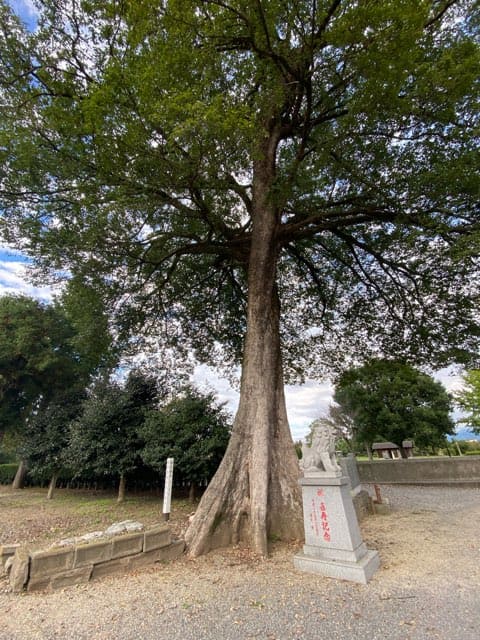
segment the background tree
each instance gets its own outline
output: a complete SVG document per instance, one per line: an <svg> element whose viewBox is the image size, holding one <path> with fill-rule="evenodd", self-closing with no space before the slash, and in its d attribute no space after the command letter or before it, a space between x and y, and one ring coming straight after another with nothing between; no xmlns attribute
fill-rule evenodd
<svg viewBox="0 0 480 640"><path fill-rule="evenodd" d="M333 429L337 435L337 440L336 444L339 449L352 451L354 447L355 427L355 422L352 416L347 413L339 404L331 404L326 415L322 416L310 425L310 431L306 438L307 443L311 445L313 427L315 423L320 422ZM341 440L343 444L339 444Z"/></svg>
<svg viewBox="0 0 480 640"><path fill-rule="evenodd" d="M28 423L34 414L43 412L53 398L64 390L80 382L84 372L83 363L72 342L75 332L62 309L57 306L47 305L26 296L2 296L0 300L0 440L5 432L15 432L19 443L25 435ZM21 488L26 470L25 462L22 458L13 484L13 488Z"/></svg>
<svg viewBox="0 0 480 640"><path fill-rule="evenodd" d="M80 354L80 360L79 365L82 369L84 380L100 372L107 374L113 370L126 349L126 345L113 334L108 311L103 301L95 287L79 275L68 278L61 292L55 300L56 306L62 309L74 332L71 341L76 353Z"/></svg>
<svg viewBox="0 0 480 640"><path fill-rule="evenodd" d="M212 392L203 393L189 386L161 409L148 412L144 425L140 432L145 442L142 457L145 463L159 471L163 471L168 457L175 458L175 472L190 485L190 501L194 499L195 486L212 477L221 462L228 443L231 425L229 416L221 405L217 403Z"/></svg>
<svg viewBox="0 0 480 640"><path fill-rule="evenodd" d="M100 300L93 295L88 296L88 290L75 285L73 281L68 283L60 299L48 305L27 296L5 296L0 298L0 440L5 432L16 432L20 440L29 437L29 425L35 415L38 419L47 412L50 402L55 404L54 412L58 411L59 405L72 389L84 389L92 375L102 367L113 364L112 339ZM25 467L23 459L14 486L21 485ZM31 426L34 432L41 426Z"/></svg>
<svg viewBox="0 0 480 640"><path fill-rule="evenodd" d="M480 370L474 369L465 372L463 376L463 389L455 394L455 399L456 403L467 415L458 422L467 424L471 428L473 432L479 434L480 432Z"/></svg>
<svg viewBox="0 0 480 640"><path fill-rule="evenodd" d="M446 435L454 433L454 425L450 416L451 406L451 399L442 385L429 376L404 363L385 360L372 360L364 366L352 369L341 375L335 388L334 399L344 411L353 417L357 441L365 443L369 450L374 441L391 441L399 446L403 458L407 456L401 442L407 439L414 440L416 446L422 448L441 446L444 442Z"/></svg>
<svg viewBox="0 0 480 640"><path fill-rule="evenodd" d="M48 403L49 399L65 386L73 384L78 375L78 359L72 345L74 330L61 310L25 296L2 296L0 303L0 436L7 430L23 430L26 419L33 411Z"/></svg>
<svg viewBox="0 0 480 640"><path fill-rule="evenodd" d="M478 346L478 314L473 300L478 293L478 182L476 178L479 57L476 35L479 6L474 0L412 0L363 3L352 0L260 0L252 4L237 0L189 0L74 3L68 0L42 1L39 28L29 35L1 0L0 83L0 204L5 218L4 235L48 269L87 276L103 290L125 331L150 330L185 349L193 346L198 357L215 362L219 344L228 362L242 360L240 403L226 455L202 500L186 537L191 553L198 554L215 544L247 540L261 555L267 552L267 534L297 538L303 534L297 460L288 426L283 389L284 376L338 369L353 357L383 353L441 365L456 359L467 362Z"/></svg>
<svg viewBox="0 0 480 640"><path fill-rule="evenodd" d="M50 480L47 499L52 499L59 474L68 467L68 457L66 453L69 443L69 429L71 424L80 412L82 402L85 398L85 388L72 388L57 394L53 400L32 415L28 422L27 430L20 449L21 458L26 460L30 474L38 481Z"/></svg>
<svg viewBox="0 0 480 640"><path fill-rule="evenodd" d="M136 372L130 373L124 386L104 379L97 381L82 406L81 413L71 426L68 462L76 473L88 473L98 475L111 475L119 478L118 503L124 500L128 474L135 470L141 463L141 452L144 444L139 432L143 424L146 412L156 404L157 396L157 389L154 381Z"/></svg>

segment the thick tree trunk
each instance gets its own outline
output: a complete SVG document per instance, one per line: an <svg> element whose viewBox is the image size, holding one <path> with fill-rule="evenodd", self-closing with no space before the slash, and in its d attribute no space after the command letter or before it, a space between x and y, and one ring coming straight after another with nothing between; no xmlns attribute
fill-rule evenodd
<svg viewBox="0 0 480 640"><path fill-rule="evenodd" d="M125 474L121 474L120 476L118 492L117 500L117 504L123 502L125 498L126 486L126 479Z"/></svg>
<svg viewBox="0 0 480 640"><path fill-rule="evenodd" d="M24 488L25 476L26 476L27 468L26 462L23 460L21 460L12 484L12 489L15 490Z"/></svg>
<svg viewBox="0 0 480 640"><path fill-rule="evenodd" d="M57 475L58 474L54 473L51 478L49 485L47 496L47 500L48 498L49 500L53 498L54 491L56 487L57 479Z"/></svg>
<svg viewBox="0 0 480 640"><path fill-rule="evenodd" d="M274 173L273 147L276 141L269 140L265 145L263 157L255 162L253 200L254 214L248 273L248 306L247 329L243 356L240 401L229 444L223 460L202 499L186 535L189 554L198 555L216 547L245 542L261 555L268 554L268 536L287 539L303 537L298 461L288 424L284 394L280 339L280 308L276 284L276 267L278 256L276 232L278 225L277 213L270 197Z"/></svg>

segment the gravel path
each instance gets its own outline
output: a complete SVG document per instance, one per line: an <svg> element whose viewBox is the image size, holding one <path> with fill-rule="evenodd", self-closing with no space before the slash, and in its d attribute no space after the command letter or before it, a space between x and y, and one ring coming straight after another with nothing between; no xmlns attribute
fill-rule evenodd
<svg viewBox="0 0 480 640"><path fill-rule="evenodd" d="M269 561L259 562L240 549L213 553L194 560L185 558L169 565L49 594L14 595L5 591L6 584L0 581L0 640L240 640L254 638L269 640L358 640L414 640L418 639L477 640L480 636L480 544L478 534L480 522L480 489L437 487L404 487L382 486L382 497L389 500L393 512L368 518L361 526L367 546L379 550L382 567L367 586L333 580L295 570L292 563L295 547L278 546Z"/></svg>

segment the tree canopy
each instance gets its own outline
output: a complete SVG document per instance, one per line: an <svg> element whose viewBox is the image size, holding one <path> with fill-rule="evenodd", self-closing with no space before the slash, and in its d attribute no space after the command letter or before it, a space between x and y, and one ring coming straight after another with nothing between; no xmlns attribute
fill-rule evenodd
<svg viewBox="0 0 480 640"><path fill-rule="evenodd" d="M390 441L398 445L403 453L403 440L413 440L418 448L436 448L444 443L446 435L454 433L454 424L450 415L452 402L443 385L427 375L404 363L385 360L374 360L363 366L351 369L341 375L335 389L334 398L344 413L353 419L353 434L357 442L370 446L375 441Z"/></svg>
<svg viewBox="0 0 480 640"><path fill-rule="evenodd" d="M213 476L223 458L230 434L230 419L224 408L217 403L212 393L203 393L189 386L162 408L148 412L140 432L145 443L142 453L142 458L146 464L163 472L168 457L173 457L175 461L175 471L182 479L190 484L193 492L194 486Z"/></svg>
<svg viewBox="0 0 480 640"><path fill-rule="evenodd" d="M46 305L26 296L1 296L0 304L0 435L8 430L23 432L26 420L47 405L55 395L84 380L85 369L79 353L74 347L75 331L62 310L57 306Z"/></svg>
<svg viewBox="0 0 480 640"><path fill-rule="evenodd" d="M471 427L474 433L480 434L480 370L474 369L465 372L463 376L463 389L455 394L455 400L458 405L466 414L460 421Z"/></svg>
<svg viewBox="0 0 480 640"><path fill-rule="evenodd" d="M114 475L120 479L118 500L123 501L128 474L141 465L141 452L144 444L140 432L147 410L156 406L157 396L156 382L136 372L131 372L123 387L117 382L102 379L98 380L83 403L78 416L70 425L68 458L69 466L78 473L88 470L97 475Z"/></svg>
<svg viewBox="0 0 480 640"><path fill-rule="evenodd" d="M38 30L28 34L4 1L0 0L0 110L0 201L6 238L29 253L41 267L88 281L109 298L122 328L154 332L175 346L194 347L199 358L214 360L219 351L229 360L242 360L241 398L228 452L186 536L192 553L199 553L214 544L246 539L262 554L267 551L267 534L301 536L298 468L289 433L283 393L283 377L342 368L350 357L384 354L441 364L455 360L467 362L478 346L479 328L477 315L479 226L477 165L479 52L477 39L479 8L473 0L386 0L378 4L343 0L205 0L164 0L131 2L51 0L42 1Z"/></svg>
<svg viewBox="0 0 480 640"><path fill-rule="evenodd" d="M58 474L69 467L68 458L68 449L70 442L70 425L77 418L81 408L81 404L85 397L85 390L82 386L78 387L73 386L56 394L47 405L43 406L30 417L19 451L21 458L26 461L30 474L37 480L50 480L50 485L48 497L52 498Z"/></svg>
<svg viewBox="0 0 480 640"><path fill-rule="evenodd" d="M254 161L264 135L275 134L275 173L271 190L279 218L277 246L285 355L292 349L292 367L300 370L298 346L307 343L303 356L331 368L336 354L362 350L397 354L401 350L421 360L468 357L474 323L470 288L460 284L473 267L473 256L457 257L469 231L478 232L476 151L478 52L474 39L478 18L471 2L416 1L363 6L355 2L262 1L252 8L242 2L95 2L72 8L68 0L44 2L38 30L28 34L2 1L2 43L0 160L2 168L0 199L5 222L4 233L46 267L76 273L104 286L121 306L118 310L125 323L138 313L156 332L167 317L171 338L175 338L173 318L189 318L189 334L202 356L208 357L213 339L218 339L239 357L245 324L246 270L251 249ZM312 341L322 347L312 352Z"/></svg>

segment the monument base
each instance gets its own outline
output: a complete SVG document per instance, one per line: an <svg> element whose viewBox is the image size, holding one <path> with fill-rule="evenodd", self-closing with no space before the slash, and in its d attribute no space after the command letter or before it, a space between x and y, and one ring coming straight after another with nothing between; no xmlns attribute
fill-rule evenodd
<svg viewBox="0 0 480 640"><path fill-rule="evenodd" d="M380 566L380 559L377 551L371 550L367 550L364 556L355 562L323 559L302 553L294 556L294 566L299 570L318 574L337 579L341 579L355 582L365 584L369 581Z"/></svg>
<svg viewBox="0 0 480 640"><path fill-rule="evenodd" d="M299 480L302 487L305 533L305 544L302 553L294 556L294 565L297 569L316 573L335 578L366 584L372 577L381 564L377 551L368 550L362 538L352 499L349 480L346 476L310 474Z"/></svg>

